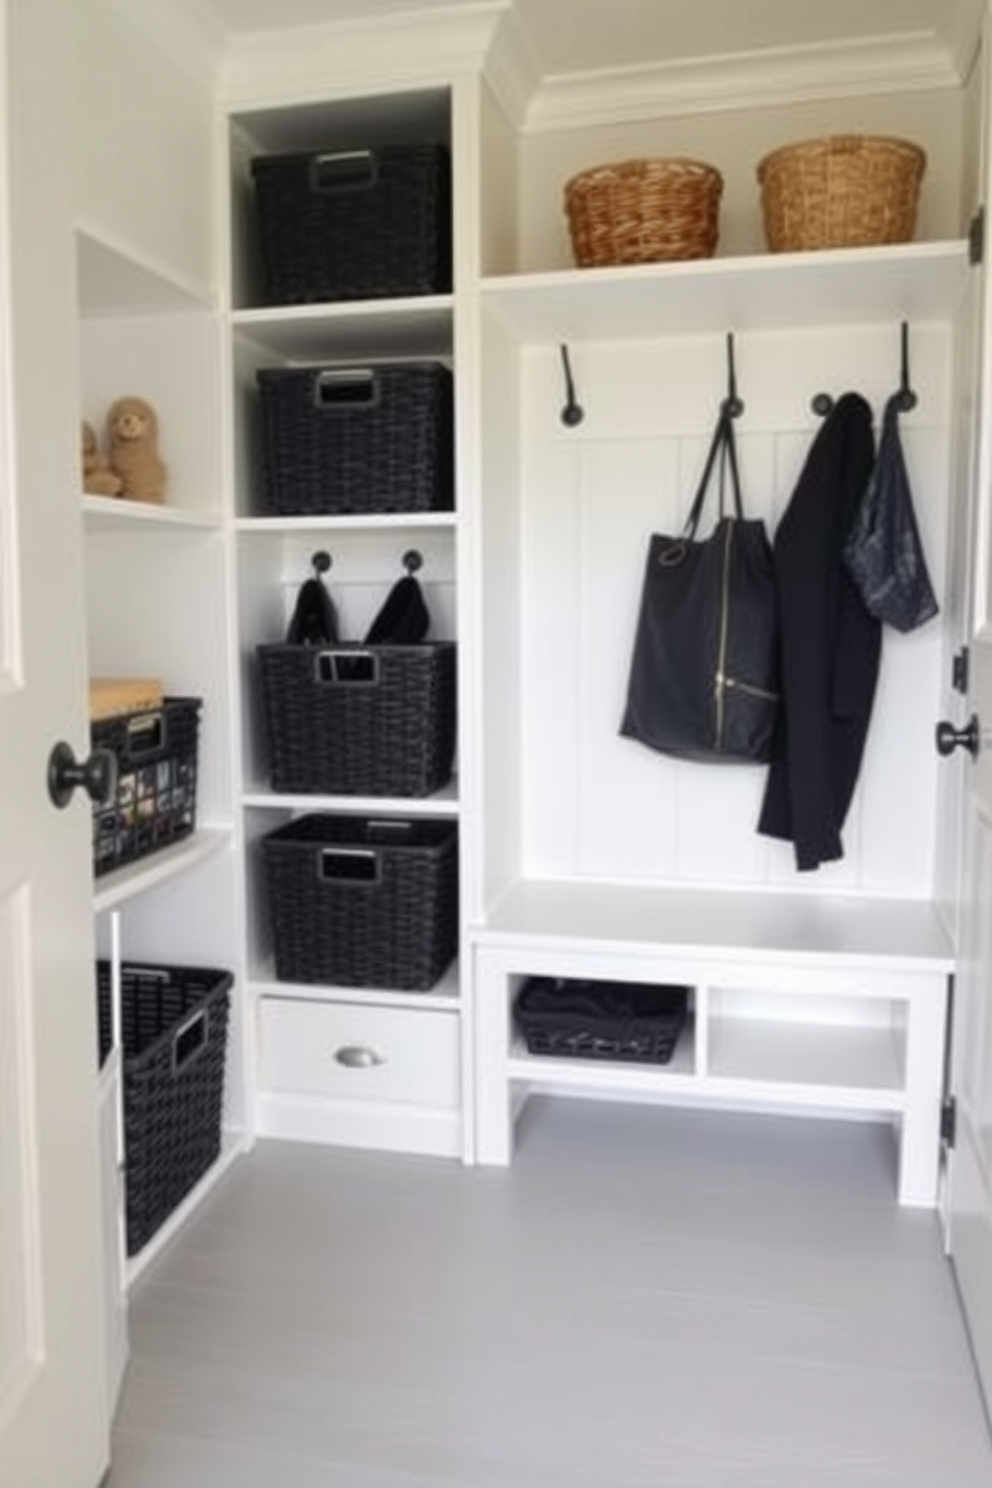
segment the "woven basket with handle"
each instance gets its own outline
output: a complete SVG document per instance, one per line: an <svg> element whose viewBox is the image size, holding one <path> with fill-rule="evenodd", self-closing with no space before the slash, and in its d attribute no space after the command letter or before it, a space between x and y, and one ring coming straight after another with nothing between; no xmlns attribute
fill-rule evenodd
<svg viewBox="0 0 992 1488"><path fill-rule="evenodd" d="M772 252L851 247L906 242L913 238L919 190L927 159L923 150L909 141L883 136L844 135L809 140L780 148L764 158L757 167L767 243Z"/></svg>
<svg viewBox="0 0 992 1488"><path fill-rule="evenodd" d="M629 160L601 166L580 173L566 183L564 194L574 256L578 267L596 267L710 257L715 251L718 234L718 210L724 181L718 171L706 163L680 158Z"/></svg>

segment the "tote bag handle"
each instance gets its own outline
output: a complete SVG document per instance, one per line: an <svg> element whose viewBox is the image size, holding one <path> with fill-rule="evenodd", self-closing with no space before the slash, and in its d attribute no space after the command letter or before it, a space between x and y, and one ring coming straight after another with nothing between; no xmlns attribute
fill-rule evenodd
<svg viewBox="0 0 992 1488"><path fill-rule="evenodd" d="M725 513L725 485L726 469L729 464L734 510L737 519L743 519L743 509L733 421L733 415L725 404L721 409L711 441L699 486L693 501L682 535L683 540L694 540L700 520L709 485L719 455L719 514L722 519Z"/></svg>

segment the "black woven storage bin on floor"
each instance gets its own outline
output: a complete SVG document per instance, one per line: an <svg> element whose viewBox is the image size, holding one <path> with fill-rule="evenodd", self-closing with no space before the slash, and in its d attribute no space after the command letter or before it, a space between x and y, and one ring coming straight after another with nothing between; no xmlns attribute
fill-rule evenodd
<svg viewBox="0 0 992 1488"><path fill-rule="evenodd" d="M326 648L270 643L257 648L264 703L271 789L284 792L422 797L439 790L450 778L455 742L455 644L450 642L364 648L353 644Z"/></svg>
<svg viewBox="0 0 992 1488"><path fill-rule="evenodd" d="M458 938L458 876L457 823L433 819L396 820L313 814L295 820L261 840L278 979L289 982L416 991L431 990L456 955Z"/></svg>
<svg viewBox="0 0 992 1488"><path fill-rule="evenodd" d="M160 708L114 716L91 722L91 747L112 750L118 762L118 781L115 799L107 805L93 805L93 845L94 871L96 876L143 857L190 835L196 827L200 698L167 697Z"/></svg>
<svg viewBox="0 0 992 1488"><path fill-rule="evenodd" d="M124 964L121 969L121 1021L127 1254L140 1251L219 1156L221 1144L221 1128L231 973L203 968ZM98 1044L102 1063L111 1047L111 967L108 961L97 962Z"/></svg>
<svg viewBox="0 0 992 1488"><path fill-rule="evenodd" d="M365 366L314 366L258 369L256 376L260 403L264 510L278 515L357 514L450 510L453 506L453 385L451 371L439 362L390 362Z"/></svg>
<svg viewBox="0 0 992 1488"><path fill-rule="evenodd" d="M652 1063L668 1063L687 1019L688 987L545 977L532 977L524 985L516 999L513 1011L530 1053L544 1056Z"/></svg>
<svg viewBox="0 0 992 1488"><path fill-rule="evenodd" d="M251 164L257 208L258 241L268 303L286 304L446 293L451 289L451 207L450 158L446 147L437 143L389 144L372 149L314 152L258 157Z"/></svg>

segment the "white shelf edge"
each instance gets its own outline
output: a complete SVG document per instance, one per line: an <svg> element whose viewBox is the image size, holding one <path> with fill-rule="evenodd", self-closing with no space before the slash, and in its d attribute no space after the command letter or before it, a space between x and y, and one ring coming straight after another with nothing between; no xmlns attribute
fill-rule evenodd
<svg viewBox="0 0 992 1488"><path fill-rule="evenodd" d="M432 796L413 798L402 797L319 795L305 795L269 792L263 788L245 791L242 796L242 806L247 809L310 811L329 811L364 815L379 814L418 816L457 817L460 809L456 785Z"/></svg>
<svg viewBox="0 0 992 1488"><path fill-rule="evenodd" d="M451 314L454 304L454 295L446 294L360 300L323 301L306 304L238 307L231 310L231 322L236 329L274 326L278 327L353 321L404 318L429 320L441 314Z"/></svg>
<svg viewBox="0 0 992 1488"><path fill-rule="evenodd" d="M127 1293L204 1200L247 1147L245 1135L240 1131L227 1131L222 1134L220 1153L213 1164L141 1250L126 1262L124 1284Z"/></svg>
<svg viewBox="0 0 992 1488"><path fill-rule="evenodd" d="M281 532L291 534L324 530L347 531L422 529L454 529L458 524L458 513L453 511L434 512L378 513L363 515L329 515L240 517L234 521L234 530L240 533L273 535Z"/></svg>
<svg viewBox="0 0 992 1488"><path fill-rule="evenodd" d="M177 529L220 530L224 522L220 513L201 513L175 506L148 504L86 494L82 498L82 507L87 530L144 531Z"/></svg>
<svg viewBox="0 0 992 1488"><path fill-rule="evenodd" d="M186 872L225 850L232 843L232 832L228 829L198 829L191 837L103 875L94 881L93 913L104 913Z"/></svg>
<svg viewBox="0 0 992 1488"><path fill-rule="evenodd" d="M901 1089L778 1081L696 1074L676 1066L629 1065L595 1061L582 1062L540 1058L523 1053L511 1055L507 1063L508 1080L539 1085L544 1091L554 1088L602 1091L621 1098L624 1093L678 1092L695 1100L730 1101L748 1105L765 1105L830 1110L873 1111L897 1114L906 1110L906 1096Z"/></svg>
<svg viewBox="0 0 992 1488"><path fill-rule="evenodd" d="M896 320L944 320L952 317L962 300L969 271L968 242L960 239L886 247L750 256L588 270L573 269L483 278L480 285L482 303L495 310L520 342L653 339L663 335L695 335L736 330L800 329L805 325L842 325L855 320L881 324Z"/></svg>
<svg viewBox="0 0 992 1488"><path fill-rule="evenodd" d="M313 305L240 308L231 312L231 331L244 342L265 353L280 356L290 363L372 360L394 361L400 358L449 359L453 352L454 298L448 295L323 303Z"/></svg>
<svg viewBox="0 0 992 1488"><path fill-rule="evenodd" d="M616 1061L594 1060L582 1061L532 1055L526 1052L524 1045L515 1045L507 1063L507 1073L510 1080L538 1083L544 1088L557 1087L607 1092L611 1094L636 1093L675 1089L696 1091L702 1087L701 1078L681 1061L678 1048L669 1064L639 1064ZM691 1054L682 1054L682 1060L691 1060Z"/></svg>
<svg viewBox="0 0 992 1488"><path fill-rule="evenodd" d="M428 992L404 991L291 983L278 981L273 966L260 967L248 977L249 995L288 1001L305 1001L327 1003L440 1011L458 1013L463 1005L460 993L459 963L456 959L449 967L437 985Z"/></svg>

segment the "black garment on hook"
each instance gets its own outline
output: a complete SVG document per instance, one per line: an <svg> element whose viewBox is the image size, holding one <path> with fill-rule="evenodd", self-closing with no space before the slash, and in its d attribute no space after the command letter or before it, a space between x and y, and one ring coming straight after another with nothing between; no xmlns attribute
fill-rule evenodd
<svg viewBox="0 0 992 1488"><path fill-rule="evenodd" d="M429 630L430 616L419 582L412 572L395 582L388 594L365 637L365 645L412 645L423 641Z"/></svg>
<svg viewBox="0 0 992 1488"><path fill-rule="evenodd" d="M844 547L844 561L869 613L903 633L916 629L938 613L938 604L933 590L916 521L906 465L899 434L898 414L906 406L902 389L886 403L877 460Z"/></svg>
<svg viewBox="0 0 992 1488"><path fill-rule="evenodd" d="M338 621L336 609L324 582L319 574L303 582L301 586L287 632L286 643L320 646L336 645L338 641Z"/></svg>
<svg viewBox="0 0 992 1488"><path fill-rule="evenodd" d="M877 684L881 647L881 626L866 610L841 558L845 540L874 463L872 411L861 395L848 392L838 399L818 430L789 503L779 523L773 544L780 622L782 696L778 733L758 825L759 833L794 843L797 869L810 870L843 856L841 833L859 773Z"/></svg>

